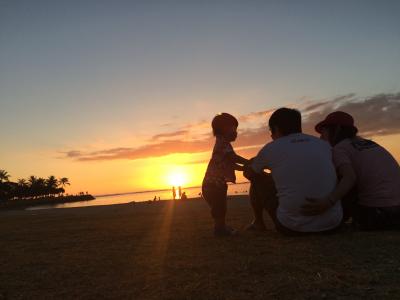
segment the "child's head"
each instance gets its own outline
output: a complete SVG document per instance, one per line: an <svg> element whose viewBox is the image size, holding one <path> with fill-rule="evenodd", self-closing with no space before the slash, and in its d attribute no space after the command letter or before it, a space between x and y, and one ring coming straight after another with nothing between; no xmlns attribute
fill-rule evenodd
<svg viewBox="0 0 400 300"><path fill-rule="evenodd" d="M236 139L237 135L238 120L233 116L231 114L225 113L220 113L213 118L212 123L212 127L214 136L223 136L229 140L229 141L233 141Z"/></svg>

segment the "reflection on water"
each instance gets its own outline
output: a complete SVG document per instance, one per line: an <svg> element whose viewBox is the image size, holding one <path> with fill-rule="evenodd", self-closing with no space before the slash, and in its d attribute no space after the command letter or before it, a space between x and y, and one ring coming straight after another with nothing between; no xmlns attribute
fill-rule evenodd
<svg viewBox="0 0 400 300"><path fill-rule="evenodd" d="M27 208L27 210L49 209L54 208L65 208L80 207L91 206L106 205L121 204L133 202L153 201L154 197L159 198L162 200L172 200L172 194L171 190L164 190L162 191L152 191L136 193L118 195L104 196L96 196L96 200L74 202L72 203L49 205L38 206ZM249 183L239 183L241 184L228 185L228 195L239 195L248 194L249 187ZM182 192L186 192L187 198L195 198L200 197L201 187L195 187L191 188L182 188Z"/></svg>

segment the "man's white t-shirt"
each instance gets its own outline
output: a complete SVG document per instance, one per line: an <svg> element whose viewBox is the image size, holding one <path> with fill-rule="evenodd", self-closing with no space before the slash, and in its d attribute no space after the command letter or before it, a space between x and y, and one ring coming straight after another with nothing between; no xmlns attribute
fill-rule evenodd
<svg viewBox="0 0 400 300"><path fill-rule="evenodd" d="M281 137L265 145L252 162L252 169L258 173L265 169L269 169L274 180L279 201L279 205L277 209L277 217L280 223L289 229L301 232L317 232L332 229L338 226L341 222L343 213L340 201L337 201L335 205L322 214L314 216L305 216L300 213L301 206L306 203L306 197L315 198L324 197L334 190L337 179L335 169L332 160L332 151L330 145L326 142L313 136L300 133L296 133Z"/></svg>

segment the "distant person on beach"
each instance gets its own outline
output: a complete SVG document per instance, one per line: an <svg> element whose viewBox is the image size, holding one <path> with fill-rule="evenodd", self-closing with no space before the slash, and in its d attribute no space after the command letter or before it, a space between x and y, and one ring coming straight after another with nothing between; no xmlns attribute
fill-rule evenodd
<svg viewBox="0 0 400 300"><path fill-rule="evenodd" d="M181 199L182 200L187 200L188 198L186 194L186 192L182 192Z"/></svg>
<svg viewBox="0 0 400 300"><path fill-rule="evenodd" d="M309 216L301 215L301 206L306 203L306 197L321 197L333 190L336 184L336 175L331 156L331 149L328 143L310 135L302 134L301 117L300 112L294 109L280 108L273 113L269 120L269 127L271 134L272 142L266 144L252 160L251 164L245 168L244 176L251 181L250 192L250 199L254 214L254 221L247 229L261 231L266 229L262 213L266 209L279 232L288 235L300 235L313 232L330 232L339 227L342 220L342 209L339 201L320 214ZM264 173L266 168L272 173Z"/></svg>
<svg viewBox="0 0 400 300"><path fill-rule="evenodd" d="M172 192L173 200L177 199L176 198L176 190L174 186L172 188Z"/></svg>
<svg viewBox="0 0 400 300"><path fill-rule="evenodd" d="M367 230L400 228L400 168L398 163L388 151L378 144L370 140L357 136L358 129L354 124L354 118L345 112L337 111L330 114L322 121L315 126L315 130L321 134L321 139L328 141L333 146L333 160L339 179L338 183L335 189L324 197L319 199L310 199L310 203L304 206L303 210L304 214L311 215L323 213L342 200L345 219L352 217L353 223L361 229Z"/></svg>
<svg viewBox="0 0 400 300"><path fill-rule="evenodd" d="M209 205L211 209L211 215L214 221L214 232L215 236L231 236L236 234L235 230L225 224L225 219L227 208L227 182L235 183L236 179L235 170L243 170L243 165L249 162L248 160L236 154L233 149L231 143L236 140L238 123L237 119L233 116L227 113L222 113L215 116L211 123L215 139L215 143L210 161L208 165L202 185L202 193L203 197Z"/></svg>

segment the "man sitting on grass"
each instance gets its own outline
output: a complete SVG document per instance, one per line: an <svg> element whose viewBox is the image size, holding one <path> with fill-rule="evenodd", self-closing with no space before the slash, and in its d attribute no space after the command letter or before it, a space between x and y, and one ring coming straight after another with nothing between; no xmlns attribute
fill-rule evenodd
<svg viewBox="0 0 400 300"><path fill-rule="evenodd" d="M306 202L306 198L316 198L321 197L333 190L336 184L336 173L332 161L330 144L313 136L302 134L301 115L299 111L287 108L280 108L273 113L269 120L272 142L267 143L244 171L244 176L251 181L250 197L255 219L248 229L261 231L266 229L263 217L263 210L266 209L279 232L288 235L300 235L313 232L329 232L340 226L342 219L342 210L340 202L337 202L321 214L312 216L305 216L301 214L301 208ZM271 173L265 173L263 169L269 169Z"/></svg>

